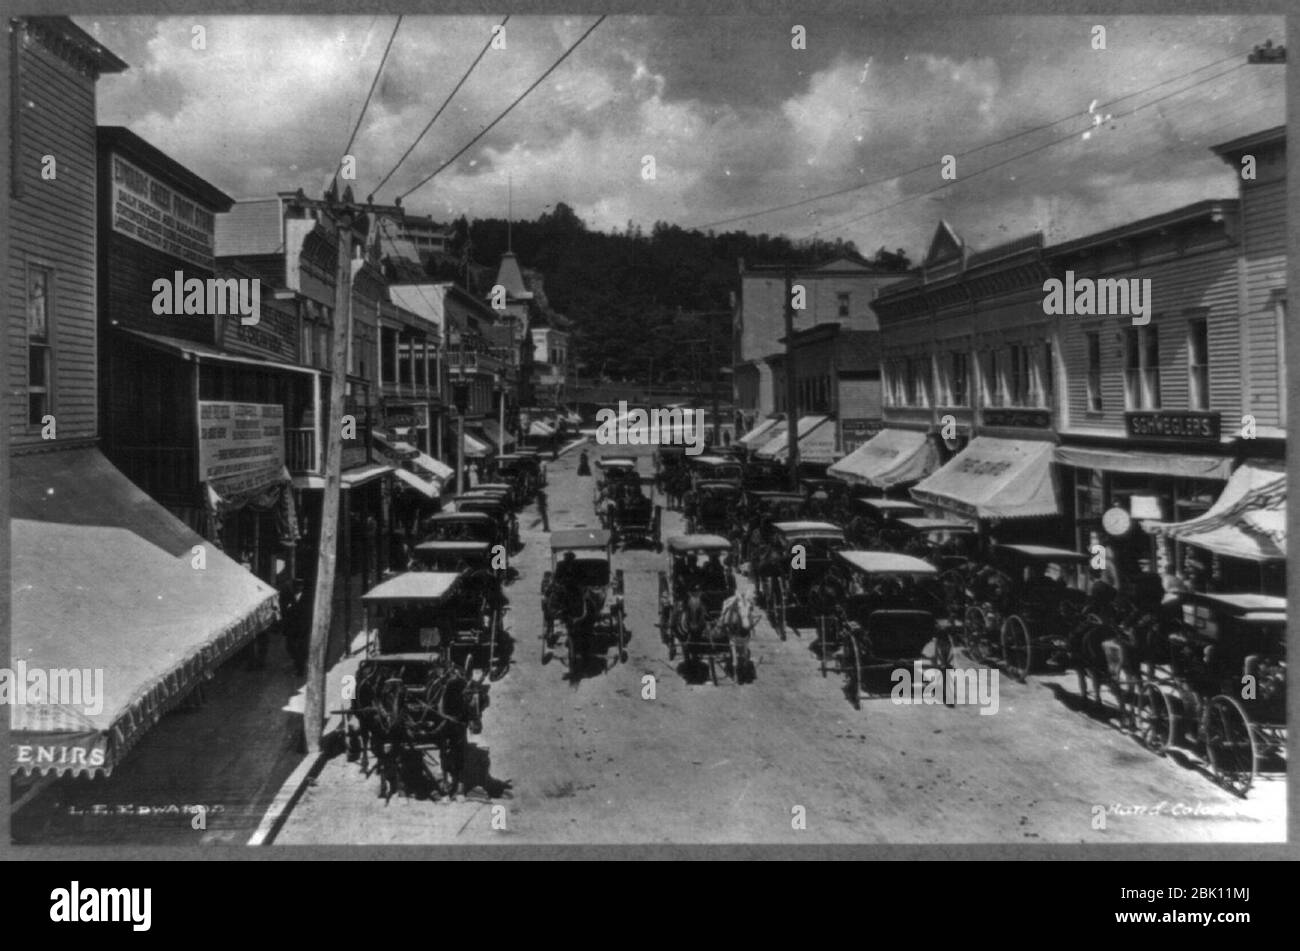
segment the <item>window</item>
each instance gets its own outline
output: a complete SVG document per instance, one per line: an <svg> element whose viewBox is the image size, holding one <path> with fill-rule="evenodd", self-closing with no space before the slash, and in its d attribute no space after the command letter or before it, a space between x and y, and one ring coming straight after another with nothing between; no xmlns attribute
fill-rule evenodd
<svg viewBox="0 0 1300 951"><path fill-rule="evenodd" d="M1030 391L1030 362L1028 346L1020 345L1011 345L1007 373L1007 405L1021 407L1030 405L1032 401Z"/></svg>
<svg viewBox="0 0 1300 951"><path fill-rule="evenodd" d="M915 357L905 360L904 405L916 407L929 407L930 379L930 372L929 361L928 357Z"/></svg>
<svg viewBox="0 0 1300 951"><path fill-rule="evenodd" d="M398 340L399 335L397 330L389 328L381 328L381 360L380 367L381 381L386 384L393 384L397 379L397 365L399 345Z"/></svg>
<svg viewBox="0 0 1300 951"><path fill-rule="evenodd" d="M982 403L986 406L1003 406L1000 368L998 350L988 350L984 356L980 382Z"/></svg>
<svg viewBox="0 0 1300 951"><path fill-rule="evenodd" d="M1039 398L1038 405L1051 409L1055 402L1055 371L1053 347L1051 341L1045 341L1042 350L1042 361L1040 367L1041 375L1037 389Z"/></svg>
<svg viewBox="0 0 1300 951"><path fill-rule="evenodd" d="M397 381L401 384L410 384L412 380L412 360L413 346L409 337L395 333L397 349Z"/></svg>
<svg viewBox="0 0 1300 951"><path fill-rule="evenodd" d="M1090 332L1085 334L1086 341L1087 361L1086 391L1088 412L1097 413L1102 412L1103 408L1101 389L1101 349L1099 332Z"/></svg>
<svg viewBox="0 0 1300 951"><path fill-rule="evenodd" d="M838 309L838 316L842 318L848 318L850 315L850 293L846 292L839 292L837 295Z"/></svg>
<svg viewBox="0 0 1300 951"><path fill-rule="evenodd" d="M954 351L950 354L949 397L949 405L956 406L967 406L969 402L967 353L960 351Z"/></svg>
<svg viewBox="0 0 1300 951"><path fill-rule="evenodd" d="M41 426L45 416L51 412L51 376L52 364L50 328L53 273L49 268L30 267L28 271L27 292L27 332L29 361L28 384L28 421L30 425Z"/></svg>
<svg viewBox="0 0 1300 951"><path fill-rule="evenodd" d="M1125 395L1127 410L1157 409L1161 407L1158 353L1159 355L1157 327L1153 324L1141 327L1130 327L1125 330L1126 350Z"/></svg>
<svg viewBox="0 0 1300 951"><path fill-rule="evenodd" d="M1194 410L1207 410L1209 405L1208 324L1206 318L1196 318L1189 321L1188 328L1188 408Z"/></svg>

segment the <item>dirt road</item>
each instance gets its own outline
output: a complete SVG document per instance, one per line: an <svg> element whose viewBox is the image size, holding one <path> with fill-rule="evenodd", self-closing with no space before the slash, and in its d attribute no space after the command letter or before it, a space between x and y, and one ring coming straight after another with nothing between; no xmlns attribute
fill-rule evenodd
<svg viewBox="0 0 1300 951"><path fill-rule="evenodd" d="M745 686L688 685L669 662L657 629L657 575L665 557L644 549L617 554L616 564L625 570L631 637L627 662L570 686L561 663L541 664L539 585L550 551L535 510L520 515L525 548L516 561L521 576L510 588L509 622L517 644L512 671L493 686L475 761L480 775L509 786L501 797L488 800L480 788L459 802L377 799L378 781L341 756L329 761L275 836L276 844L623 843L788 843L1261 842L1285 839L1285 779L1264 777L1246 801L1230 796L1194 767L1154 756L1110 724L1070 706L1074 678L1034 678L1025 686L1000 678L998 713L982 716L974 706L895 705L887 697L850 706L836 677L821 677L808 629L782 643L765 621L753 643L758 680ZM590 479L576 477L577 452L549 465L551 528L594 527ZM665 534L681 531L681 515L665 512ZM642 456L642 472L653 471L648 448L630 447Z"/></svg>

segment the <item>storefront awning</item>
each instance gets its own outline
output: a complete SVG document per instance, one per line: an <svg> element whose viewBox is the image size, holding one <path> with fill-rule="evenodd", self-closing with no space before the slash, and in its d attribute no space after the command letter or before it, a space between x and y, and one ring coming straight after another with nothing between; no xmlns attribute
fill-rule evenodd
<svg viewBox="0 0 1300 951"><path fill-rule="evenodd" d="M181 522L134 485L96 449L79 449L17 456L11 461L12 549L12 669L62 674L64 686L100 684L102 690L67 701L10 705L12 773L109 774L146 731L188 694L204 675L240 649L278 617L277 593ZM48 693L46 701L69 699Z"/></svg>
<svg viewBox="0 0 1300 951"><path fill-rule="evenodd" d="M345 490L361 486L394 470L392 466L379 464L360 466L341 472L341 488ZM325 485L325 476L314 474L293 476L293 486L298 489L323 489Z"/></svg>
<svg viewBox="0 0 1300 951"><path fill-rule="evenodd" d="M454 471L451 467L424 453L418 451L416 456L412 460L412 464L418 469L429 475L434 481L444 482L454 476Z"/></svg>
<svg viewBox="0 0 1300 951"><path fill-rule="evenodd" d="M1113 472L1156 475L1213 480L1227 480L1231 470L1232 460L1221 456L1168 453L1141 452L1124 449L1113 450L1058 446L1054 452L1054 459L1059 465Z"/></svg>
<svg viewBox="0 0 1300 951"><path fill-rule="evenodd" d="M491 448L485 443L480 441L469 433L465 433L463 443L465 456L471 458L483 458L492 454Z"/></svg>
<svg viewBox="0 0 1300 951"><path fill-rule="evenodd" d="M749 449L758 449L774 438L785 432L784 420L780 418L770 418L763 421L737 440L739 444ZM781 426L781 433L776 432L777 426Z"/></svg>
<svg viewBox="0 0 1300 951"><path fill-rule="evenodd" d="M1181 523L1147 523L1146 530L1225 556L1259 562L1286 560L1286 474L1281 462L1246 462L1233 472L1218 500L1201 516Z"/></svg>
<svg viewBox="0 0 1300 951"><path fill-rule="evenodd" d="M829 463L835 460L835 428L830 418L826 416L805 416L800 418L797 425L798 447L800 461L812 463ZM783 425L781 435L768 440L756 453L756 457L779 461L785 459L788 453L788 432Z"/></svg>
<svg viewBox="0 0 1300 951"><path fill-rule="evenodd" d="M924 431L888 429L883 430L847 456L829 467L828 474L849 483L884 488L921 479L935 470L939 462L937 449Z"/></svg>
<svg viewBox="0 0 1300 951"><path fill-rule="evenodd" d="M535 420L529 423L528 436L536 438L550 438L556 434L556 430L545 422L539 420Z"/></svg>
<svg viewBox="0 0 1300 951"><path fill-rule="evenodd" d="M418 451L416 447L377 428L372 428L371 433L372 437L379 443L381 448L400 458L414 458Z"/></svg>
<svg viewBox="0 0 1300 951"><path fill-rule="evenodd" d="M497 422L490 420L485 420L478 428L485 437L496 447L499 452L504 452L516 442L514 435L504 431Z"/></svg>
<svg viewBox="0 0 1300 951"><path fill-rule="evenodd" d="M911 489L911 496L920 503L952 511L960 516L984 519L1006 519L1060 515L1060 506L1052 463L1053 443L978 437L946 464Z"/></svg>
<svg viewBox="0 0 1300 951"><path fill-rule="evenodd" d="M426 480L414 473L397 467L393 472L400 481L421 493L427 498L432 499L439 497L440 493L440 488L438 484L432 481Z"/></svg>

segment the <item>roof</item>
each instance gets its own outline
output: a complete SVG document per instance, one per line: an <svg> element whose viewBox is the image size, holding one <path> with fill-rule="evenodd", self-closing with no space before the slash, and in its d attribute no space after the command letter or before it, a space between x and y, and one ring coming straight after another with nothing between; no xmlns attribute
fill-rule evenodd
<svg viewBox="0 0 1300 951"><path fill-rule="evenodd" d="M234 199L127 128L119 126L98 126L97 141L101 152L108 149L118 153L161 181L213 211L226 212L236 203Z"/></svg>
<svg viewBox="0 0 1300 951"><path fill-rule="evenodd" d="M699 534L690 534L670 537L667 541L667 546L670 551L680 553L684 552L706 550L710 551L730 550L732 546L729 540L719 535L703 533Z"/></svg>
<svg viewBox="0 0 1300 951"><path fill-rule="evenodd" d="M483 512L440 512L430 517L430 522L444 522L459 521L463 522L484 521L492 521L492 516Z"/></svg>
<svg viewBox="0 0 1300 951"><path fill-rule="evenodd" d="M497 272L496 283L505 286L508 298L519 300L528 300L533 296L525 287L521 270L516 255L511 251L506 251L502 256Z"/></svg>
<svg viewBox="0 0 1300 951"><path fill-rule="evenodd" d="M12 772L109 773L138 739L209 673L275 620L278 613L278 593L147 496L95 448L74 448L52 453L28 453L11 458L8 487L11 508L11 653L31 668L103 671L103 684L93 708L66 703L18 704L8 707L13 748L28 744L40 751L35 763L11 756ZM207 552L204 570L194 571L193 554L198 545ZM66 754L50 761L39 757L48 749Z"/></svg>
<svg viewBox="0 0 1300 951"><path fill-rule="evenodd" d="M1050 257L1070 255L1099 246L1133 238L1146 233L1155 232L1204 219L1218 221L1237 213L1239 202L1234 199L1207 199L1173 209L1163 213L1126 223L1120 226L1048 247L1045 253Z"/></svg>
<svg viewBox="0 0 1300 951"><path fill-rule="evenodd" d="M861 506L873 508L884 513L904 511L923 511L922 506L915 502L903 500L880 498L858 498L854 501Z"/></svg>
<svg viewBox="0 0 1300 951"><path fill-rule="evenodd" d="M1049 562L1055 561L1080 562L1088 560L1089 555L1066 549L1049 546L1026 544L1001 544L994 546L995 550L1013 553L1027 560Z"/></svg>
<svg viewBox="0 0 1300 951"><path fill-rule="evenodd" d="M216 217L215 228L215 257L279 254L285 250L282 205L279 197L237 200L229 211Z"/></svg>
<svg viewBox="0 0 1300 951"><path fill-rule="evenodd" d="M976 528L968 523L941 519L920 517L898 518L898 523L918 532L941 531L959 531L974 532Z"/></svg>
<svg viewBox="0 0 1300 951"><path fill-rule="evenodd" d="M784 535L803 535L832 534L843 537L843 530L838 526L828 522L812 521L791 521L774 523L773 528Z"/></svg>
<svg viewBox="0 0 1300 951"><path fill-rule="evenodd" d="M891 552L873 551L842 550L835 553L837 557L856 570L871 574L891 574L932 575L938 573L938 569L929 563L913 556Z"/></svg>
<svg viewBox="0 0 1300 951"><path fill-rule="evenodd" d="M380 583L362 596L362 600L368 602L382 602L424 600L441 600L454 592L461 575L453 572L407 572Z"/></svg>
<svg viewBox="0 0 1300 951"><path fill-rule="evenodd" d="M1278 143L1286 144L1286 125L1281 125L1246 135L1211 147L1212 152L1229 160L1256 147Z"/></svg>
<svg viewBox="0 0 1300 951"><path fill-rule="evenodd" d="M638 465L636 459L632 457L619 457L612 456L608 457L601 457L595 460L595 464L601 468L618 467L630 467L634 468Z"/></svg>
<svg viewBox="0 0 1300 951"><path fill-rule="evenodd" d="M738 465L737 460L715 455L700 455L690 460L690 465L705 466L730 465Z"/></svg>
<svg viewBox="0 0 1300 951"><path fill-rule="evenodd" d="M550 533L550 544L553 551L560 550L585 549L607 549L611 542L611 532L601 529L572 529Z"/></svg>
<svg viewBox="0 0 1300 951"><path fill-rule="evenodd" d="M460 552L466 552L481 553L489 550L491 546L489 542L456 540L457 541L427 541L416 544L414 551Z"/></svg>
<svg viewBox="0 0 1300 951"><path fill-rule="evenodd" d="M88 59L99 74L123 72L130 68L128 64L120 59L77 25L68 16L27 16L20 19L68 44L82 56Z"/></svg>

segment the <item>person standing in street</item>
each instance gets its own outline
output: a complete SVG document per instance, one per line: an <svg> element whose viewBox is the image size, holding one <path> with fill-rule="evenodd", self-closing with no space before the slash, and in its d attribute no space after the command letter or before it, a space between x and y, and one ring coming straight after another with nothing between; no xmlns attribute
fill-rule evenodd
<svg viewBox="0 0 1300 951"><path fill-rule="evenodd" d="M536 502L543 526L544 531L550 532L549 524L548 503L547 495L545 489L538 487L536 494Z"/></svg>
<svg viewBox="0 0 1300 951"><path fill-rule="evenodd" d="M539 462L539 486L543 487L547 485L548 481L547 466L546 462L544 459Z"/></svg>

